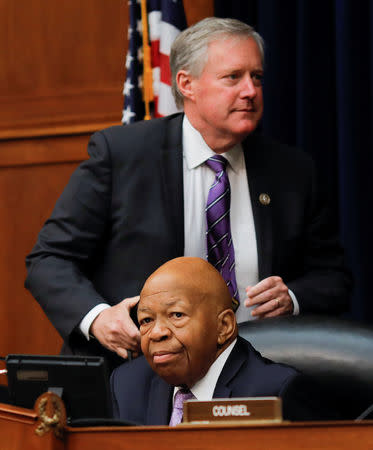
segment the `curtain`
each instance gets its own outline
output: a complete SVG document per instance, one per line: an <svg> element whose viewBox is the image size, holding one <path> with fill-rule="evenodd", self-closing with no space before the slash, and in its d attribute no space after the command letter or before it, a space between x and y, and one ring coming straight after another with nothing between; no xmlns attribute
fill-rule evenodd
<svg viewBox="0 0 373 450"><path fill-rule="evenodd" d="M347 262L354 275L355 286L348 317L373 324L373 296L369 289L373 276L373 229L369 214L373 206L373 40L373 1L336 0L332 1L308 0L290 0L286 2L275 0L215 0L215 15L221 17L234 17L254 26L264 39L266 46L266 57L264 87L265 110L261 127L263 133L285 143L302 148L312 155L318 167L324 194L339 225L341 241L345 249Z"/></svg>

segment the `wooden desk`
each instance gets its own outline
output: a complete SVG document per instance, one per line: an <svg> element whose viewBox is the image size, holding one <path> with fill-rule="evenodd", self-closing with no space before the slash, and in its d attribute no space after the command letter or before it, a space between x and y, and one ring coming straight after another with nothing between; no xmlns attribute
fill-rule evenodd
<svg viewBox="0 0 373 450"><path fill-rule="evenodd" d="M39 437L35 432L39 422L37 411L0 404L0 450L7 450L103 450L151 450L186 449L201 450L238 449L243 450L274 449L285 450L315 449L342 450L373 449L373 421L366 421L358 423L348 422L334 422L290 423L271 425L201 425L197 426L183 425L174 428L164 427L100 427L78 428L64 427L64 435L62 439L57 438L52 430Z"/></svg>
<svg viewBox="0 0 373 450"><path fill-rule="evenodd" d="M35 431L38 425L39 420L36 411L12 406L0 403L0 450L64 450L66 442L57 438L52 432L47 433L41 437L37 435Z"/></svg>
<svg viewBox="0 0 373 450"><path fill-rule="evenodd" d="M249 450L270 450L274 449L283 450L318 449L338 450L373 449L373 421L367 421L357 424L349 422L331 423L298 423L294 424L243 426L234 425L218 426L212 425L190 426L184 426L172 428L164 427L145 427L111 428L67 429L66 444L69 450L87 449L94 450L112 449L161 450L192 450L225 450L230 449Z"/></svg>

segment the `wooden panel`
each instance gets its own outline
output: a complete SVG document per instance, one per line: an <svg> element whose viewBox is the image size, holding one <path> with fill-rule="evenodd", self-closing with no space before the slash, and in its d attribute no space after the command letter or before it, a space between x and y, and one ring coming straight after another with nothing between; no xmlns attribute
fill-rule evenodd
<svg viewBox="0 0 373 450"><path fill-rule="evenodd" d="M75 132L92 131L110 124L120 122L122 105L122 86L125 74L126 33L128 18L127 2L122 0L103 1L99 0L0 0L0 52L2 64L0 64L0 138L33 136L68 132L72 126Z"/></svg>
<svg viewBox="0 0 373 450"><path fill-rule="evenodd" d="M84 135L72 136L64 136L52 138L5 140L0 143L0 168L4 169L6 167L44 164L48 164L60 162L74 162L81 161L87 157L87 143L91 134Z"/></svg>
<svg viewBox="0 0 373 450"><path fill-rule="evenodd" d="M63 440L57 438L51 428L43 428L47 431L41 436L35 433L41 421L40 421L36 410L31 410L12 406L0 403L0 446L1 450L63 450L65 447ZM47 409L47 419L52 416Z"/></svg>
<svg viewBox="0 0 373 450"><path fill-rule="evenodd" d="M0 296L0 356L12 353L45 353L54 354L59 352L62 343L60 338L36 302L23 286L26 273L24 261L26 255L32 248L42 225L49 215L56 201L77 163L86 157L87 136L65 137L3 142L4 147L0 153L0 213L1 221L0 244Z"/></svg>
<svg viewBox="0 0 373 450"><path fill-rule="evenodd" d="M128 13L127 2L123 0L66 0L62 1L52 0L0 0L0 58L7 63L0 65L0 139L85 132L90 132L120 122L122 105L122 86L125 76L124 57L127 47L126 31L128 26ZM189 25L213 13L213 0L184 0L185 8Z"/></svg>

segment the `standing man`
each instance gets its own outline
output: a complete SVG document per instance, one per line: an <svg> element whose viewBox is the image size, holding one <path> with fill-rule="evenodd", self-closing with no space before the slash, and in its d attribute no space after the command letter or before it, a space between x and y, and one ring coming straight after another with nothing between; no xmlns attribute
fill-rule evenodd
<svg viewBox="0 0 373 450"><path fill-rule="evenodd" d="M343 255L319 197L314 165L310 158L301 151L277 144L254 133L263 114L263 41L250 26L233 19L208 18L187 29L176 38L171 51L171 67L175 100L186 113L123 127L113 127L93 135L89 145L90 158L76 170L39 236L37 244L27 259L28 275L26 284L63 337L67 350L75 353L104 354L116 365L115 354L126 359L128 350L137 351L139 347L139 333L130 316L130 312L147 277L164 262L181 255L207 258L222 274L231 292L238 322L287 314L320 313L337 314L346 308L351 282L343 262Z"/></svg>

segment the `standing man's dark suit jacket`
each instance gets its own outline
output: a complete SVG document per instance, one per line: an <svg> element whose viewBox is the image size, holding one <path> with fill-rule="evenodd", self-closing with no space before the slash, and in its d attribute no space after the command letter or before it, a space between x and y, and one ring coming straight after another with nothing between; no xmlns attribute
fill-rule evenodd
<svg viewBox="0 0 373 450"><path fill-rule="evenodd" d="M327 411L318 401L319 394L303 376L292 367L276 363L264 358L245 340L239 337L220 374L213 396L215 398L229 398L271 396L277 396L282 397L284 418L290 420L312 420L333 418L338 418L332 407ZM152 370L143 356L115 369L111 377L111 386L114 414L116 418L144 425L168 425L172 410L172 398L174 387L169 385Z"/></svg>
<svg viewBox="0 0 373 450"><path fill-rule="evenodd" d="M27 259L28 276L25 284L39 302L49 318L73 352L85 354L99 354L105 352L95 339L88 342L78 329L78 325L87 312L101 302L115 304L127 297L138 295L146 279L155 269L168 260L183 255L184 247L183 174L182 145L182 115L178 114L161 119L110 128L94 134L89 145L89 158L76 170L39 235L37 243ZM350 278L343 267L343 256L335 234L320 206L313 163L304 152L276 144L260 136L250 135L243 143L256 232L260 279L273 275L280 275L299 300L301 312L337 313L345 309L350 288ZM262 192L268 194L272 200L269 205L260 204L259 197Z"/></svg>

